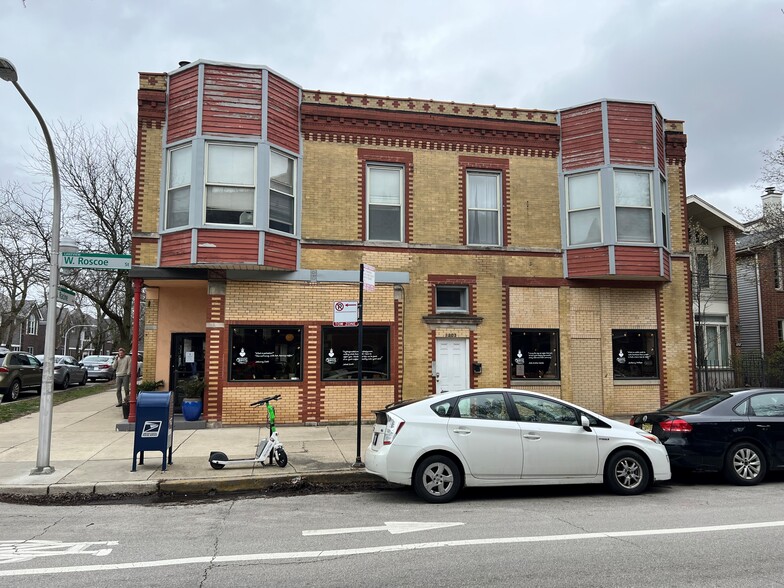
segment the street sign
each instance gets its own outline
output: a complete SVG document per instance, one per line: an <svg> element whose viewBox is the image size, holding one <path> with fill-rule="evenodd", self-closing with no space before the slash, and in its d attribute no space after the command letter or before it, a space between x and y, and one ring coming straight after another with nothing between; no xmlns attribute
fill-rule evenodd
<svg viewBox="0 0 784 588"><path fill-rule="evenodd" d="M66 268L79 268L103 270L131 270L131 255L125 255L98 253L86 253L82 252L72 253L66 253L64 251L61 255L61 267Z"/></svg>
<svg viewBox="0 0 784 588"><path fill-rule="evenodd" d="M75 292L68 289L62 286L58 286L57 291L57 302L62 304L71 305L75 305Z"/></svg>
<svg viewBox="0 0 784 588"><path fill-rule="evenodd" d="M363 271L363 287L364 291L371 291L371 292L375 290L375 267L370 265L364 264Z"/></svg>
<svg viewBox="0 0 784 588"><path fill-rule="evenodd" d="M358 301L336 301L333 305L333 327L354 327L358 326Z"/></svg>

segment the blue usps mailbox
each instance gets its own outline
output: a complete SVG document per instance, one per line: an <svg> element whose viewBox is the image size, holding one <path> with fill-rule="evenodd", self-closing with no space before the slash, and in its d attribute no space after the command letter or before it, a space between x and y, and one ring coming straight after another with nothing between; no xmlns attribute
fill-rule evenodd
<svg viewBox="0 0 784 588"><path fill-rule="evenodd" d="M172 392L142 392L138 394L136 405L136 419L133 462L132 471L136 471L137 454L140 454L139 459L140 466L144 463L144 450L159 451L163 452L162 470L166 470L168 450L168 463L172 465L173 425L173 411Z"/></svg>

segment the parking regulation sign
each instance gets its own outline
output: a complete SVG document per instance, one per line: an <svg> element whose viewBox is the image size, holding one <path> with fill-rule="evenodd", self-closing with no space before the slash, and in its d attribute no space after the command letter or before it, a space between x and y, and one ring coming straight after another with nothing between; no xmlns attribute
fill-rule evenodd
<svg viewBox="0 0 784 588"><path fill-rule="evenodd" d="M337 301L333 303L333 327L354 327L358 326L358 302L354 300L352 301Z"/></svg>

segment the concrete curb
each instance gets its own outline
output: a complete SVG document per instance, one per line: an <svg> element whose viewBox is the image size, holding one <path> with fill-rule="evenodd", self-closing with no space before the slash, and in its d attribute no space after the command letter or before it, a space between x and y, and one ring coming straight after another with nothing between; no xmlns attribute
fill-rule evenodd
<svg viewBox="0 0 784 588"><path fill-rule="evenodd" d="M387 485L382 479L362 470L347 470L302 474L276 474L263 477L249 476L230 478L208 478L86 483L58 483L47 485L0 485L0 496L32 497L37 496L94 496L127 495L148 496L152 495L167 496L210 495L259 491L275 487L301 487L307 484L318 486L342 486L349 484L380 486Z"/></svg>

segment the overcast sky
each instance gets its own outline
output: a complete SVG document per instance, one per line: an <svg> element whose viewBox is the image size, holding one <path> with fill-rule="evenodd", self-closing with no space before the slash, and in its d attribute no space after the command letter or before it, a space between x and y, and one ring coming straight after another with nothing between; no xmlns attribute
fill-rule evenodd
<svg viewBox="0 0 784 588"><path fill-rule="evenodd" d="M19 73L19 82L50 124L58 119L112 125L122 122L135 126L138 71L169 72L182 60L206 59L268 66L307 89L557 110L601 98L655 101L665 118L683 120L688 137L686 189L740 220L738 209L758 205L760 190L753 187L760 175L762 149L774 148L784 132L784 78L781 67L784 50L784 1L750 0L507 0L385 0L0 0L0 56L12 60ZM39 132L35 118L11 85L0 82L0 183L31 180L24 166L24 151L31 151L30 133Z"/></svg>

